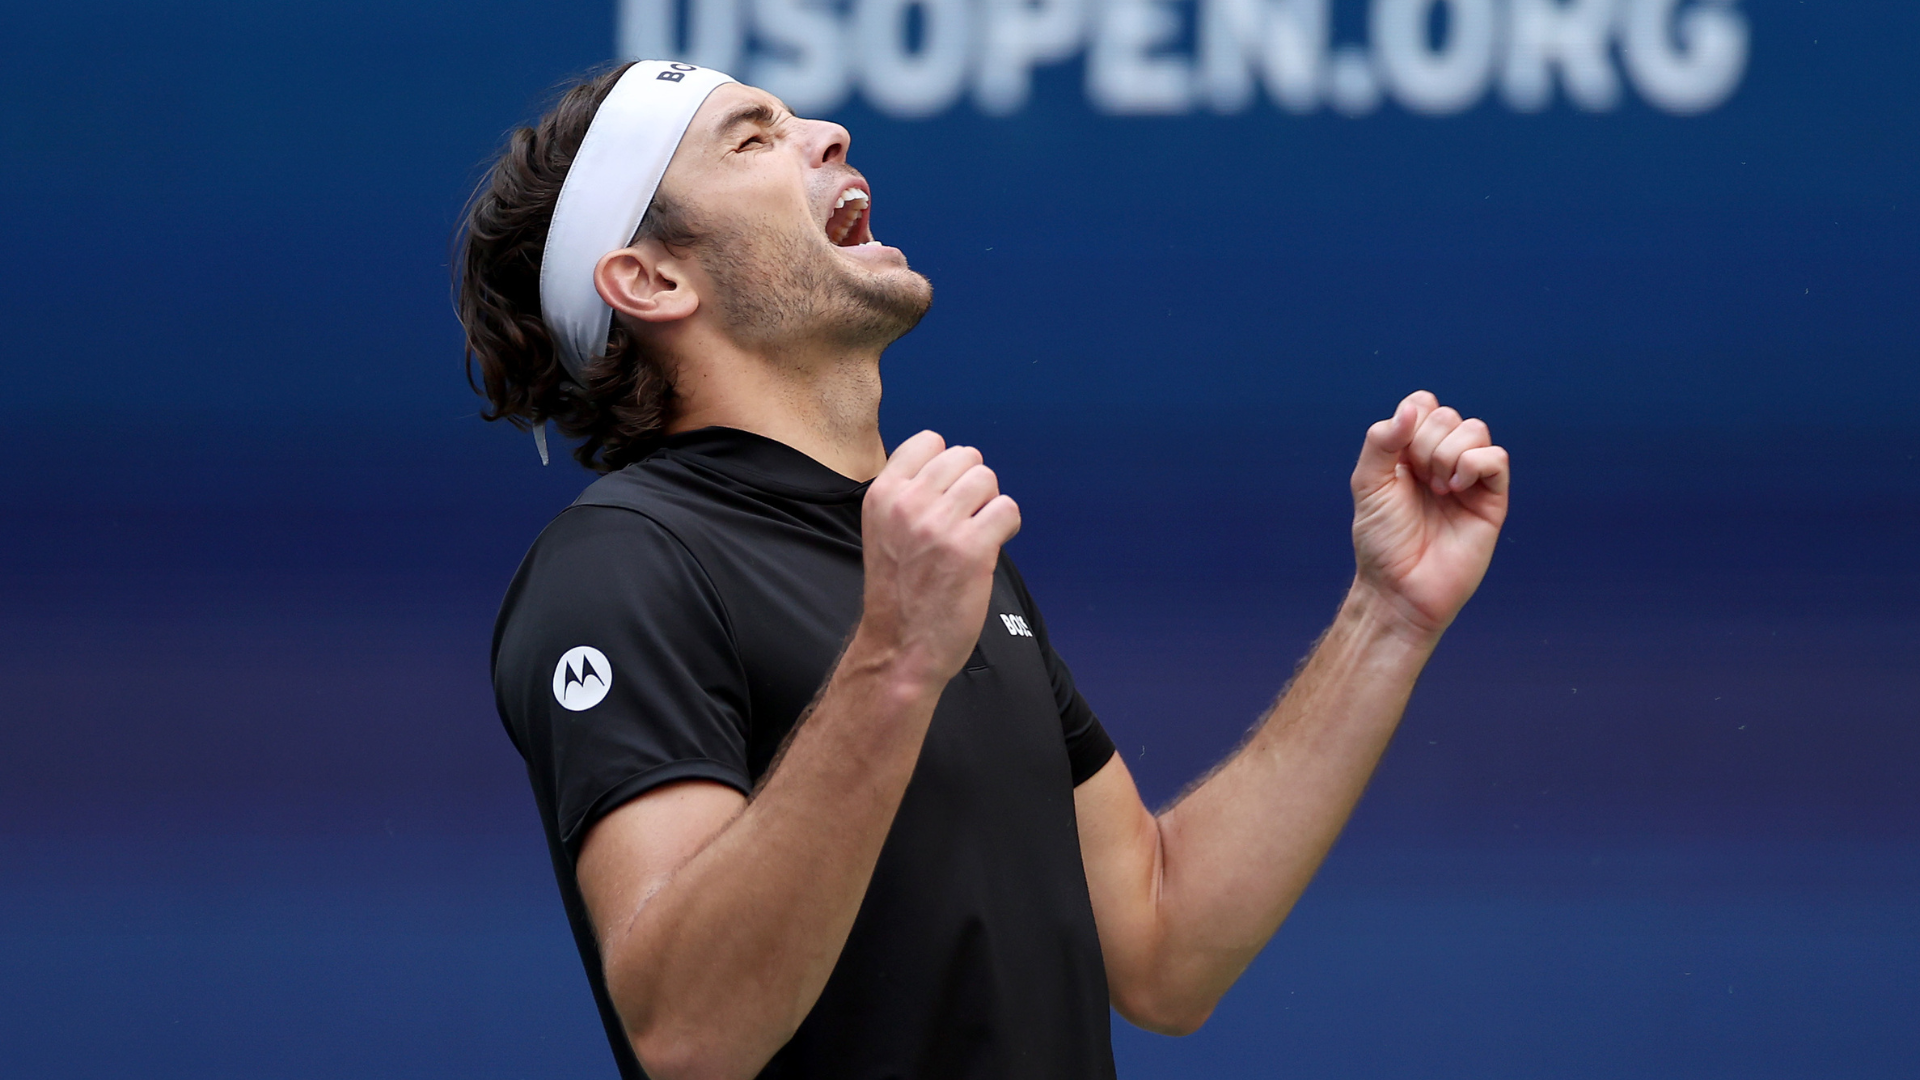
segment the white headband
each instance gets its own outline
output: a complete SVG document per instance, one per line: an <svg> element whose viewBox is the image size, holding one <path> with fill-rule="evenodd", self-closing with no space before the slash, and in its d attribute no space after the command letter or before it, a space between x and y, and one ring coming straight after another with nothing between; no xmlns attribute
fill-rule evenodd
<svg viewBox="0 0 1920 1080"><path fill-rule="evenodd" d="M561 187L544 250L540 278L541 311L560 360L576 382L584 384L583 371L606 347L613 312L595 290L594 271L602 255L629 245L684 134L703 102L715 88L735 80L724 73L670 61L639 61L625 71L598 108Z"/></svg>

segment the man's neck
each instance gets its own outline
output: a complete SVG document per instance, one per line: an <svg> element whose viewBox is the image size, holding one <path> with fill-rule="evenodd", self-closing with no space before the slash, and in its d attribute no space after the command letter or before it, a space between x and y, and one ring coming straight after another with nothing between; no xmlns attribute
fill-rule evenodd
<svg viewBox="0 0 1920 1080"><path fill-rule="evenodd" d="M748 431L791 446L836 472L855 480L871 480L887 461L877 424L881 391L877 355L852 354L766 357L723 343L709 341L707 348L680 353L691 358L676 365L674 415L668 426L669 434L717 425Z"/></svg>

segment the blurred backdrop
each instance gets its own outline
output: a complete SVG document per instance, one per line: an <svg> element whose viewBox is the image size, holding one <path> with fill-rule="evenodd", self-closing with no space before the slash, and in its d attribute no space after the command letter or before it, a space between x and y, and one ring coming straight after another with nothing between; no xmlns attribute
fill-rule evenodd
<svg viewBox="0 0 1920 1080"><path fill-rule="evenodd" d="M521 552L590 477L477 417L448 300L447 252L460 205L508 126L534 118L556 84L623 53L666 51L729 68L847 126L875 193L875 228L935 281L934 311L886 360L888 437L930 426L983 448L1027 513L1015 547L1062 650L1154 802L1231 748L1332 613L1350 572L1345 476L1364 427L1417 387L1488 419L1516 461L1515 511L1487 582L1440 650L1354 823L1289 923L1200 1035L1171 1041L1115 1025L1122 1077L1910 1077L1920 1071L1920 503L1920 65L1920 8L1889 0L690 0L19 3L0 14L0 215L13 253L0 297L10 417L0 435L0 1074L25 1077L607 1077L612 1071L559 907L519 761L498 726L486 673L491 616Z"/></svg>

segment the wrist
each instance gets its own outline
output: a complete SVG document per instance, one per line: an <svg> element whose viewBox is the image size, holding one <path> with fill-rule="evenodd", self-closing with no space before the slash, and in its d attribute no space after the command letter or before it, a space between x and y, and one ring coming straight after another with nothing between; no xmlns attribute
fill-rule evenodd
<svg viewBox="0 0 1920 1080"><path fill-rule="evenodd" d="M951 676L943 677L926 663L917 660L915 650L864 620L856 629L839 666L840 677L859 681L881 700L906 711L937 702Z"/></svg>
<svg viewBox="0 0 1920 1080"><path fill-rule="evenodd" d="M1404 598L1357 575L1340 610L1339 621L1348 625L1364 637L1380 639L1421 651L1431 651L1447 628L1448 622L1434 620L1422 613Z"/></svg>

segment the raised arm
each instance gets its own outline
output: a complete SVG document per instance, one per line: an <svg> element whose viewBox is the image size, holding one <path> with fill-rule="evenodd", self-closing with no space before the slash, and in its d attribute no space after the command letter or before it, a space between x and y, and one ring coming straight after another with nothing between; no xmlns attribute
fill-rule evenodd
<svg viewBox="0 0 1920 1080"><path fill-rule="evenodd" d="M1128 1020L1152 1030L1182 1035L1198 1028L1290 911L1343 827L1404 710L1413 685L1436 642L1483 577L1508 506L1509 467L1505 450L1491 444L1487 425L1440 406L1432 394L1419 391L1369 431L1352 479L1357 576L1336 619L1245 744L1218 769L1159 816L1147 811L1119 757L1075 791L1082 849L1114 1005Z"/></svg>
<svg viewBox="0 0 1920 1080"><path fill-rule="evenodd" d="M656 789L605 817L588 835L578 861L578 878L594 924L610 993L641 1063L657 1079L752 1077L790 1037L818 999L846 941L943 688L967 658L984 623L999 549L1019 528L1019 511L971 447L946 448L938 436L924 431L897 448L862 505L865 576L864 615L834 671L751 801L717 783L691 782Z"/></svg>

